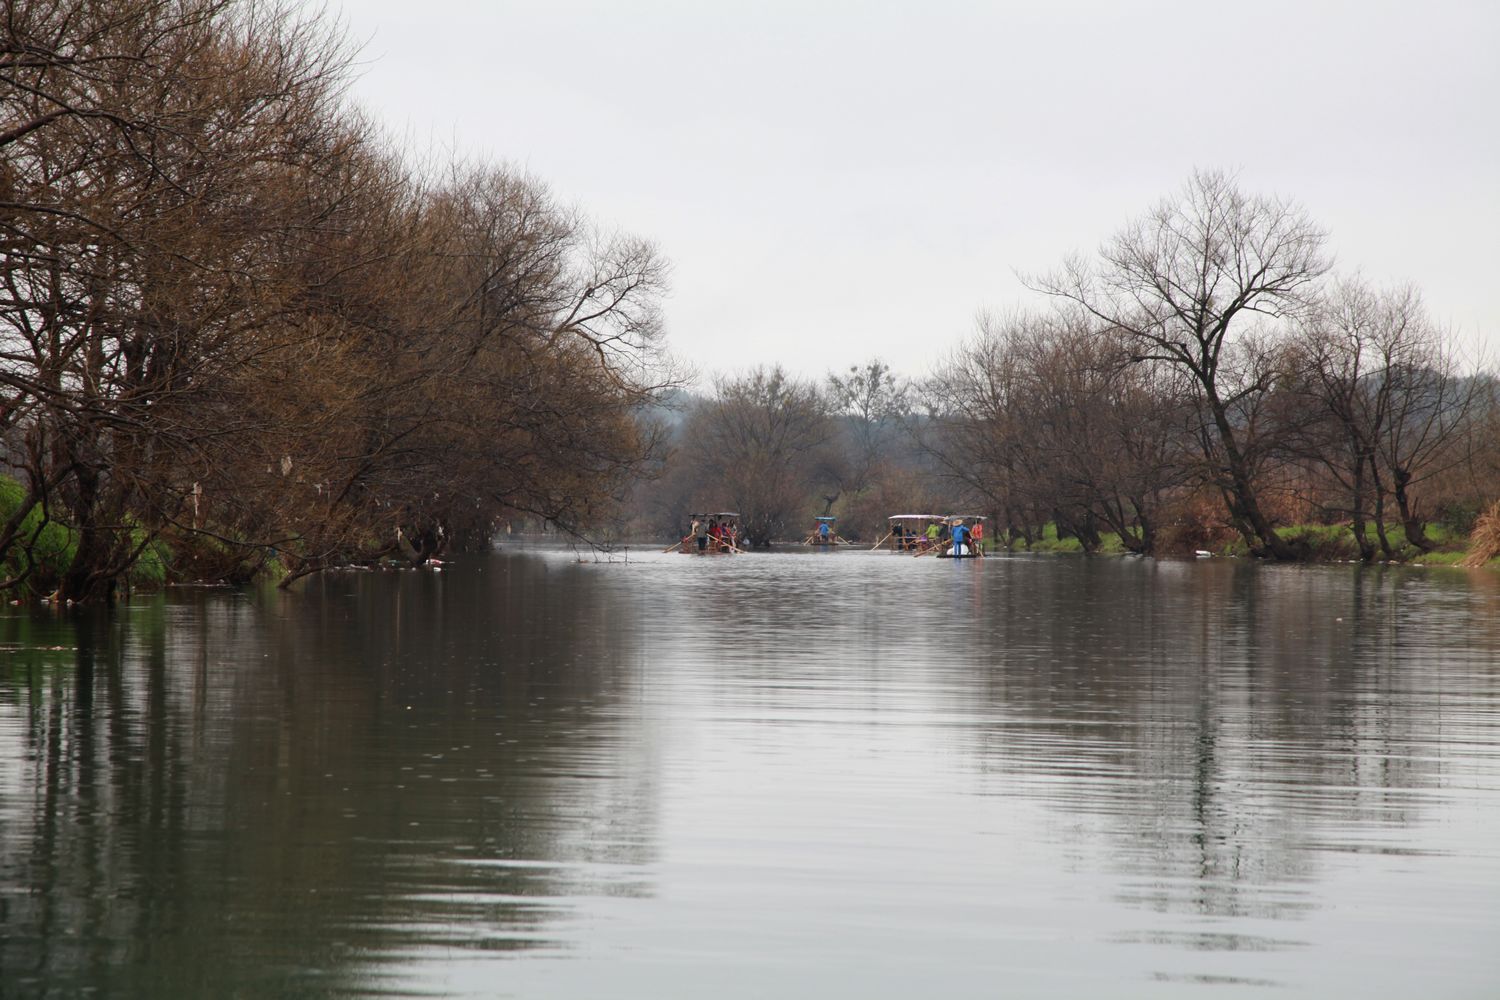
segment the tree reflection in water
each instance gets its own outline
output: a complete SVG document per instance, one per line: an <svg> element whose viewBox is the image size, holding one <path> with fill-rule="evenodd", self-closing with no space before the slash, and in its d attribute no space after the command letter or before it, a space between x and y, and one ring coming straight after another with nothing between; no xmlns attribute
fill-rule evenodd
<svg viewBox="0 0 1500 1000"><path fill-rule="evenodd" d="M239 996L428 993L657 996L684 981L718 984L719 996L772 996L821 977L869 997L972 994L1002 974L1018 991L1078 995L1109 981L1153 997L1164 982L1198 992L1226 985L1327 996L1354 981L1398 995L1417 949L1459 948L1491 931L1499 866L1484 830L1500 799L1500 585L1484 574L1056 557L940 563L880 553L697 560L671 556L584 566L556 553L482 559L440 574L331 575L293 595L185 591L100 614L0 617L0 960L6 994L212 996L228 981ZM1450 956L1441 973L1456 990L1483 980L1494 967ZM1344 942L1370 934L1364 960L1353 960ZM1424 933L1418 915L1441 913L1441 929Z"/></svg>
<svg viewBox="0 0 1500 1000"><path fill-rule="evenodd" d="M444 578L410 573L397 580L367 576L329 577L308 594L236 596L213 592L136 602L110 614L5 619L3 642L13 656L0 685L0 753L6 760L0 798L0 960L9 988L69 996L106 982L112 995L207 996L318 996L377 988L385 966L428 947L493 950L555 948L575 898L646 891L637 871L650 857L653 800L645 749L628 716L611 711L634 666L629 634L585 588L571 588L564 604L525 580L494 578L485 588L445 586Z"/></svg>
<svg viewBox="0 0 1500 1000"><path fill-rule="evenodd" d="M1493 621L1494 597L1465 578L1363 568L1352 581L1322 571L1243 564L1119 563L1099 567L1081 580L1045 571L1009 593L972 690L958 692L993 713L976 752L985 791L1032 797L1079 816L1086 837L1109 836L1126 883L1121 902L1159 912L1286 920L1316 905L1297 885L1315 879L1323 852L1382 851L1379 831L1408 829L1441 779L1442 756L1430 752L1432 725L1444 723L1444 690L1466 700L1465 680L1497 663L1494 643L1455 640L1432 610L1434 582L1464 622ZM1196 938L1163 936L1207 948L1258 948L1265 940L1211 934ZM1150 579L1193 573L1192 588L1161 587ZM1402 600L1414 585L1425 591L1420 603ZM1087 613L1093 603L1110 608L1107 616ZM1081 609L1063 616L1049 609Z"/></svg>

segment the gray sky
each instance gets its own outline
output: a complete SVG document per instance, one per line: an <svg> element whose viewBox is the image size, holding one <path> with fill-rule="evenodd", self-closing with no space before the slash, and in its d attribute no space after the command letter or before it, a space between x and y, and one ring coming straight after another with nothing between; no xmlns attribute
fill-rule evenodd
<svg viewBox="0 0 1500 1000"><path fill-rule="evenodd" d="M973 331L977 311L1037 304L1013 273L1048 270L1072 250L1091 251L1123 223L1179 188L1195 166L1236 170L1242 190L1294 197L1329 231L1340 267L1379 282L1409 279L1424 291L1430 311L1494 357L1500 336L1500 3L1483 2L1047 2L779 3L385 0L331 0L364 56L351 96L413 144L521 166L602 224L652 239L673 264L672 292L665 304L671 350L706 373L777 362L808 376L877 356L915 375Z"/></svg>

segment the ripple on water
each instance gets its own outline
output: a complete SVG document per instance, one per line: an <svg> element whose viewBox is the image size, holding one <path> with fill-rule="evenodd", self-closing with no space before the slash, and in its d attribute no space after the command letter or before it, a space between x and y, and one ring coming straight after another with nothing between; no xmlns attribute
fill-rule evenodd
<svg viewBox="0 0 1500 1000"><path fill-rule="evenodd" d="M1006 558L966 564L865 553L702 559L668 555L594 564L543 551L446 566L444 574L351 574L313 582L299 595L178 594L104 623L0 621L0 955L0 963L66 996L117 985L125 994L200 995L229 976L246 996L980 996L1003 984L1013 995L1237 995L1482 996L1500 977L1490 940L1500 916L1500 646L1493 594L1462 576L1203 562Z"/></svg>

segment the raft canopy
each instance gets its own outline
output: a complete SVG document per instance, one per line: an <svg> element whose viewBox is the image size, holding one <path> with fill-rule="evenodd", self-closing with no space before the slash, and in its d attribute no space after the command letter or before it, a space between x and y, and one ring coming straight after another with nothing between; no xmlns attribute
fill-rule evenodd
<svg viewBox="0 0 1500 1000"><path fill-rule="evenodd" d="M825 516L815 516L815 520L821 522L826 522L831 523L837 520L836 516Z"/></svg>
<svg viewBox="0 0 1500 1000"><path fill-rule="evenodd" d="M898 514L889 516L888 520L892 521L899 520L944 520L944 515L928 514Z"/></svg>

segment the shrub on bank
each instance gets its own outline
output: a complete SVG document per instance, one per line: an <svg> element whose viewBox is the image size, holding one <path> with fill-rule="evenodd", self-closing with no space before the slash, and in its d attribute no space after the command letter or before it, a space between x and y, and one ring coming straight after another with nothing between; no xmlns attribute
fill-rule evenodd
<svg viewBox="0 0 1500 1000"><path fill-rule="evenodd" d="M53 516L53 512L35 506L20 522L15 540L0 565L0 581L25 577L24 588L35 594L49 594L55 591L75 556L79 535L73 526ZM136 527L129 532L132 546L144 546L122 581L127 587L161 587L170 579L173 549L159 538L148 541L144 529ZM27 491L20 483L10 477L0 476L0 523L8 523L24 500Z"/></svg>
<svg viewBox="0 0 1500 1000"><path fill-rule="evenodd" d="M1469 543L1468 552L1461 565L1472 567L1481 566L1500 557L1500 501L1496 501L1477 519Z"/></svg>
<svg viewBox="0 0 1500 1000"><path fill-rule="evenodd" d="M54 589L63 572L71 562L76 551L77 535L70 527L45 515L41 508L33 508L20 522L16 535L17 543L12 545L0 565L0 577L7 581L28 573L27 582L34 591L49 592ZM26 491L20 483L8 477L0 476L0 523L8 523L25 498Z"/></svg>

